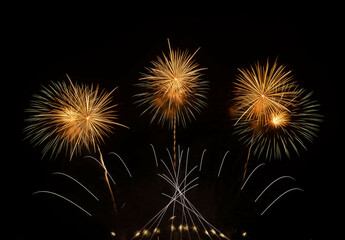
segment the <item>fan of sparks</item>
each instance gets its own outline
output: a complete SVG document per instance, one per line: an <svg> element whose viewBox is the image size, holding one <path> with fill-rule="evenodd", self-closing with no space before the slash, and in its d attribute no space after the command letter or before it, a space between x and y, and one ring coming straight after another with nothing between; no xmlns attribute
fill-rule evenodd
<svg viewBox="0 0 345 240"><path fill-rule="evenodd" d="M136 102L139 106L144 105L148 105L142 113L150 112L152 115L151 123L157 118L159 123L169 122L169 126L173 128L173 123L176 119L177 124L181 123L185 127L187 119L190 122L200 110L206 106L206 93L208 89L208 82L201 79L201 71L206 68L200 68L193 58L199 49L192 54L187 51L175 50L172 49L168 39L169 51L168 57L163 53L163 58L157 57L157 61L151 61L153 67L147 68L148 73L144 73L140 80L138 86L145 90L143 93L136 94L135 97L141 98Z"/></svg>
<svg viewBox="0 0 345 240"><path fill-rule="evenodd" d="M49 151L51 151L51 158L55 153L55 156L64 150L72 158L73 155L79 153L84 149L96 151L100 143L104 141L104 137L111 133L114 125L125 126L116 122L117 117L115 109L116 105L110 104L112 99L111 95L116 88L109 92L100 91L98 86L95 87L81 84L73 84L68 76L69 83L63 82L52 83L51 85L42 89L40 95L35 95L30 107L26 111L32 115L25 120L30 124L24 130L27 134L27 138L30 138L35 145L46 144L42 150L43 156Z"/></svg>
<svg viewBox="0 0 345 240"><path fill-rule="evenodd" d="M292 148L298 155L298 147L301 146L306 149L305 140L312 141L316 136L322 116L318 112L319 103L311 99L312 94L301 88L294 82L290 71L285 71L285 66L278 66L276 60L271 67L268 59L265 67L258 63L249 69L239 69L240 73L235 84L235 94L236 132L240 137L250 148L253 146L253 154L264 155L266 159L277 158L281 158L283 152L290 158L290 153L289 149Z"/></svg>
<svg viewBox="0 0 345 240"><path fill-rule="evenodd" d="M207 235L207 238L228 239L223 233L206 220L186 196L192 189L198 186L197 181L199 177L192 177L198 166L198 164L189 170L188 166L189 152L189 147L185 154L185 163L183 163L183 159L184 151L178 147L178 162L176 170L173 163L173 159L168 149L167 150L170 160L166 162L161 159L165 171L157 175L165 181L172 189L173 194L171 195L164 193L160 193L168 199L168 203L149 220L140 230L136 231L131 239L156 238L166 236L161 230L167 228L169 231L170 239L177 239L178 235L180 240L186 237L189 239L204 239L203 236ZM159 166L155 151L152 145L151 145L154 152L157 167ZM168 219L163 217L170 213ZM169 221L167 223L164 219Z"/></svg>

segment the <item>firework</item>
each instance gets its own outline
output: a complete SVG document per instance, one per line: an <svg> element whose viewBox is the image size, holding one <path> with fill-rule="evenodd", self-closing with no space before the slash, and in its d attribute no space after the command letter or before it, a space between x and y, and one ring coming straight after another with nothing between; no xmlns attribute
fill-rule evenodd
<svg viewBox="0 0 345 240"><path fill-rule="evenodd" d="M163 52L163 58L157 56L157 61L151 61L153 67L147 68L148 73L144 73L140 80L138 86L144 90L144 92L136 95L140 99L137 101L138 105L147 105L147 108L142 113L148 112L152 113L152 122L156 119L163 124L167 121L172 129L174 118L178 124L186 125L186 121L195 118L195 113L200 111L206 104L205 100L208 87L208 82L201 79L201 71L207 68L200 68L193 58L199 49L196 50L193 54L189 54L188 50L182 51L178 49L173 50L168 39L169 53L167 57Z"/></svg>
<svg viewBox="0 0 345 240"><path fill-rule="evenodd" d="M288 157L290 157L291 148L295 153L299 154L299 147L306 149L305 141L312 142L316 135L319 129L319 123L322 117L318 112L319 103L311 99L312 93L307 93L304 89L298 88L300 89L295 88L294 92L296 92L294 99L293 98L294 104L290 104L282 105L286 108L285 110L281 109L272 112L267 118L267 122L257 121L259 120L244 119L236 125L236 132L249 148L253 148L253 155L263 156L267 159L277 158L280 159L284 153Z"/></svg>
<svg viewBox="0 0 345 240"><path fill-rule="evenodd" d="M111 104L111 95L116 88L109 92L100 91L98 86L94 87L92 86L73 84L68 76L69 83L64 82L52 83L49 87L44 87L41 91L41 95L34 95L35 100L32 101L30 108L25 110L32 115L26 121L30 124L25 129L28 138L36 145L45 145L42 151L43 156L49 151L51 151L51 157L55 154L56 157L63 149L71 158L76 154L80 153L82 149L84 149L96 151L100 143L104 141L104 137L111 133L114 125L125 126L116 122L117 117L116 112L113 108L117 106Z"/></svg>
<svg viewBox="0 0 345 240"><path fill-rule="evenodd" d="M26 120L31 124L24 129L28 136L35 145L46 144L42 151L43 156L51 150L51 156L58 155L64 148L66 154L70 154L70 159L76 154L81 152L82 149L93 150L94 152L99 151L101 164L105 171L105 179L112 197L115 213L116 209L114 196L108 179L106 167L99 147L100 143L104 141L104 137L111 133L114 125L127 127L114 121L117 119L116 111L112 109L117 105L111 105L111 95L116 88L109 92L100 91L98 86L94 87L80 84L73 84L71 80L67 75L70 84L63 82L53 83L48 87L44 87L41 91L41 95L34 95L35 99L31 102L31 106L27 111L32 115Z"/></svg>
<svg viewBox="0 0 345 240"><path fill-rule="evenodd" d="M265 66L263 66L258 63L253 68L251 65L250 69L239 69L240 73L236 78L234 94L235 107L236 111L241 113L238 117L236 124L242 119L250 120L254 119L257 121L267 121L272 114L278 111L289 111L287 107L294 104L293 100L296 94L294 90L295 83L293 82L293 78L290 71L285 71L285 65L278 66L277 59L271 67L268 59Z"/></svg>
<svg viewBox="0 0 345 240"><path fill-rule="evenodd" d="M182 51L178 49L173 50L168 39L169 53L167 57L163 52L163 58L157 56L157 61L151 61L153 67L147 68L148 73L144 73L140 80L139 86L144 91L134 96L140 99L135 102L140 106L143 105L147 106L142 114L148 112L152 114L151 124L157 118L159 123L169 122L169 128L173 128L174 150L174 165L176 169L176 125L181 123L185 128L187 120L190 121L195 118L195 113L199 113L206 105L205 99L208 88L208 82L201 79L201 71L207 68L200 68L193 58L199 49L196 50L193 54L189 54L188 50Z"/></svg>
<svg viewBox="0 0 345 240"><path fill-rule="evenodd" d="M298 145L305 147L304 143L305 139L311 141L315 137L318 130L318 123L321 117L317 112L318 104L314 101L309 100L311 93L305 95L305 90L298 87L293 78L290 71L286 71L283 65L278 66L277 59L271 67L268 59L266 65L262 66L258 63L249 69L239 69L240 73L237 77L237 81L235 82L234 99L235 104L233 109L236 115L235 131L247 145L249 149L246 161L244 166L243 183L246 174L249 158L252 151L252 147L254 147L254 153L260 156L264 154L266 159L280 158L283 152L290 158L289 148L293 148L298 155Z"/></svg>

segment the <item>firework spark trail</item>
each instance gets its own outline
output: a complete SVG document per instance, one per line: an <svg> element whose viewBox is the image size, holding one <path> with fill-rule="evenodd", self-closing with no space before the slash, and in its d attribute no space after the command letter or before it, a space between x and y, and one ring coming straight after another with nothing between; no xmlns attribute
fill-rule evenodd
<svg viewBox="0 0 345 240"><path fill-rule="evenodd" d="M149 221L141 230L137 232L133 238L136 237L137 233L143 231L143 229L145 229L148 224L154 220L155 220L151 226L151 228L158 219L158 224L157 224L155 229L158 228L159 224L164 216L168 208L174 201L171 201L162 209L152 218ZM174 176L173 175L170 170L166 164L162 159L161 161L166 168L171 177L172 180L171 180L164 174L158 174L158 175L170 183L176 188L176 186L174 182L176 179L176 174L175 169L173 166ZM166 149L170 159L171 164L173 165L172 160L170 153L168 149ZM178 155L181 157L182 157L183 151ZM152 147L154 150L153 146L152 144ZM175 193L176 195L176 190ZM157 216L157 220L156 218Z"/></svg>
<svg viewBox="0 0 345 240"><path fill-rule="evenodd" d="M241 190L243 190L243 189L254 172L260 167L267 164L264 163L259 164L257 167L254 168L252 172L251 172L246 180L241 187Z"/></svg>
<svg viewBox="0 0 345 240"><path fill-rule="evenodd" d="M224 155L219 169L217 177L219 178L220 174L224 161L226 157L229 152L229 149Z"/></svg>
<svg viewBox="0 0 345 240"><path fill-rule="evenodd" d="M156 221L157 223L157 220L159 220L157 225L156 223L156 227L157 229L159 225L161 220L164 216L167 210L172 203L182 194L183 194L188 191L197 186L198 185L193 185L193 186L187 189L184 189L181 193L177 194L174 194L174 195L173 199L172 197L169 203L165 206L153 217L143 226L139 232L143 231L153 220L153 224L150 225L152 226L147 229L149 229L153 226ZM173 182L170 183L174 186L175 186ZM168 179L170 182L170 180L168 177L166 180ZM164 195L164 193L161 194Z"/></svg>
<svg viewBox="0 0 345 240"><path fill-rule="evenodd" d="M247 168L249 161L250 156L252 147L254 142L253 143L254 135L253 133L250 141L250 146L248 150L247 158L244 166L244 172L242 178L242 183L243 183L247 172Z"/></svg>
<svg viewBox="0 0 345 240"><path fill-rule="evenodd" d="M90 190L77 180L71 176L67 174L60 172L55 172L51 174L56 175L61 175L66 177L72 180L78 184L82 187L90 194L98 201L100 200L90 191Z"/></svg>
<svg viewBox="0 0 345 240"><path fill-rule="evenodd" d="M84 158L88 158L92 159L98 163L103 169L108 176L111 180L114 185L116 185L115 181L114 180L110 174L107 170L103 164L94 157L89 155L85 156L84 157Z"/></svg>
<svg viewBox="0 0 345 240"><path fill-rule="evenodd" d="M154 155L156 166L157 168L158 166L158 162L155 150L153 144L150 144L150 145L152 148Z"/></svg>
<svg viewBox="0 0 345 240"><path fill-rule="evenodd" d="M100 156L100 160L102 167L103 165L105 170L104 174L105 180L107 184L109 192L110 192L111 198L113 204L113 208L116 214L117 214L117 208L114 195L108 178L108 172L106 168L105 163L103 160L103 156L100 150L99 146L97 146L99 151Z"/></svg>
<svg viewBox="0 0 345 240"><path fill-rule="evenodd" d="M54 195L59 197L69 202L80 209L81 210L87 214L87 215L92 216L90 213L80 206L69 199L61 195L51 191L46 191L42 190L44 191L37 191L31 194L33 195L40 194L40 193L44 193Z"/></svg>
<svg viewBox="0 0 345 240"><path fill-rule="evenodd" d="M127 166L120 156L116 153L115 152L111 152L108 154L112 154L115 155L119 158L126 169L130 177L132 178L132 176Z"/></svg>
<svg viewBox="0 0 345 240"><path fill-rule="evenodd" d="M163 193L161 194L175 201L181 205L182 206L183 206L195 215L204 229L205 230L207 229L204 224L205 223L207 224L210 229L215 229L217 232L222 233L210 223L201 215L190 201L186 198L185 197L183 193L180 194L180 196L182 196L189 206L188 206L181 201L177 200L177 198L175 197L170 196L166 194Z"/></svg>
<svg viewBox="0 0 345 240"><path fill-rule="evenodd" d="M208 149L204 149L202 153L201 160L200 159L200 164L199 171L201 171L203 161L204 155L204 154L207 150Z"/></svg>
<svg viewBox="0 0 345 240"><path fill-rule="evenodd" d="M169 202L137 232L134 235L132 239L136 238L140 236L142 238L151 234L151 238L156 234L158 234L160 224L169 207L172 207L172 216L170 219L170 239L172 239L172 232L176 230L174 223L176 217L175 212L176 207L181 207L181 213L180 224L177 228L180 233L180 238L182 238L182 232L183 230L187 231L190 240L189 223L193 224L191 228L197 235L199 240L200 238L198 230L195 224L200 223L206 235L212 239L209 231L218 238L222 237L226 239L228 238L206 220L188 199L185 194L199 185L195 182L200 177L195 177L189 180L191 174L195 173L199 166L197 165L188 170L189 153L190 149L188 148L185 155L185 163L182 162L183 154L183 149L182 151L178 145L177 160L177 164L175 168L172 157L169 150L166 149L171 164L170 168L167 163L161 159L160 160L166 173L159 173L156 175L164 180L167 184L173 188L173 194L171 195L161 192L162 195L169 198ZM150 233L150 229L154 229L152 233Z"/></svg>
<svg viewBox="0 0 345 240"><path fill-rule="evenodd" d="M265 207L267 208L261 213L261 217L276 201L289 192L294 191L300 191L304 192L304 190L300 188L293 188L291 189L290 189L286 191L280 195L273 201L272 202L272 203L267 206L269 207Z"/></svg>
<svg viewBox="0 0 345 240"><path fill-rule="evenodd" d="M276 182L282 179L286 178L293 179L291 180L296 181L293 177L289 176L282 176L277 178L269 184L258 196L255 200L256 203L258 200L268 188Z"/></svg>

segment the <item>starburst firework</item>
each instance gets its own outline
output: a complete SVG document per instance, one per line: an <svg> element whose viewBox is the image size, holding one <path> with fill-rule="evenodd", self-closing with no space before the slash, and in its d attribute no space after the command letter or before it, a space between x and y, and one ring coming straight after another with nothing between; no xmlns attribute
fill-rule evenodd
<svg viewBox="0 0 345 240"><path fill-rule="evenodd" d="M293 100L296 94L294 90L295 83L293 82L293 78L290 71L285 71L285 65L278 66L276 60L271 67L268 59L265 66L258 63L253 68L251 65L250 69L239 69L240 73L236 78L234 94L235 107L236 111L241 113L238 117L236 124L242 119L254 119L258 121L267 121L274 112L281 111L289 111L288 107L294 104Z"/></svg>
<svg viewBox="0 0 345 240"><path fill-rule="evenodd" d="M125 126L115 122L117 118L116 112L113 108L117 105L111 105L111 95L115 89L109 92L100 91L98 86L94 87L80 84L73 84L67 75L70 83L62 82L52 83L49 87L44 87L41 91L41 95L35 95L30 107L26 111L32 115L26 121L30 124L23 130L27 133L27 137L36 145L46 144L42 150L43 156L49 151L51 151L51 156L57 155L63 150L72 157L75 154L79 153L84 149L96 151L100 143L104 141L104 137L111 133L114 125Z"/></svg>
<svg viewBox="0 0 345 240"><path fill-rule="evenodd" d="M290 157L290 152L292 148L298 155L300 146L306 149L305 141L312 142L318 131L322 116L318 112L319 103L311 99L312 93L307 93L306 90L300 88L293 90L297 93L293 100L295 104L285 105L286 110L278 110L267 117L267 122L258 121L255 119L248 119L240 121L236 126L236 132L240 137L249 147L253 146L253 153L259 155L259 157L263 155L266 159L281 158L283 153L288 157Z"/></svg>
<svg viewBox="0 0 345 240"><path fill-rule="evenodd" d="M116 88L109 92L99 91L98 84L94 89L93 85L89 86L81 84L73 84L68 75L67 76L69 83L62 82L54 83L48 87L44 87L41 91L41 95L34 95L35 100L31 101L31 106L27 111L32 115L26 120L31 124L23 130L35 145L46 144L42 151L43 156L51 150L51 156L57 155L64 149L70 155L70 159L84 148L88 150L98 151L100 155L100 161L105 171L104 177L110 192L115 212L117 211L114 196L108 179L106 167L99 147L100 143L104 141L104 137L111 133L114 125L125 126L116 122L117 117L116 112L113 108L117 105L111 105L111 95Z"/></svg>
<svg viewBox="0 0 345 240"><path fill-rule="evenodd" d="M258 63L249 69L239 69L240 73L237 77L237 82L235 82L234 98L235 104L234 111L237 115L235 124L236 128L235 132L240 135L240 139L244 140L249 148L247 158L244 167L244 172L242 180L244 182L250 155L254 146L254 154L262 155L265 151L265 159L280 158L283 151L290 158L290 146L298 153L297 145L302 145L305 149L304 139L311 141L316 134L315 133L318 129L318 123L320 120L320 116L317 112L318 105L313 101L309 100L310 94L304 95L305 91L298 87L293 78L290 71L285 71L285 66L277 66L277 59L271 67L267 59L266 66L262 66Z"/></svg>
<svg viewBox="0 0 345 240"><path fill-rule="evenodd" d="M140 80L139 85L145 92L134 95L139 98L138 105L149 105L142 113L150 112L152 115L151 123L157 118L159 123L169 122L169 126L172 128L175 120L185 126L187 120L191 120L195 117L195 113L200 111L206 104L205 100L208 87L208 82L201 79L201 71L206 68L200 68L193 58L199 49L192 54L187 51L175 50L172 49L168 39L169 51L168 57L163 53L163 58L157 57L157 61L152 61L153 67L147 68L148 73L144 73Z"/></svg>

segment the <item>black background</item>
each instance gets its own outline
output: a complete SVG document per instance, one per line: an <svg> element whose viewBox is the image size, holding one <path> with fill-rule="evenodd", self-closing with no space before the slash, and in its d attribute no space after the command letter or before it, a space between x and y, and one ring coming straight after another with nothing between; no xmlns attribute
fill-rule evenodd
<svg viewBox="0 0 345 240"><path fill-rule="evenodd" d="M10 130L3 153L3 198L9 201L5 204L8 239L111 239L110 231L116 231L118 239L125 235L127 240L150 219L167 201L159 193L169 191L158 177L150 144L154 145L160 158L167 159L166 147L172 150L172 132L166 127L150 124L150 116L140 116L140 110L134 104L133 95L139 91L134 85L140 76L156 57L168 49L167 37L173 46L192 51L201 48L195 57L202 67L206 67L204 78L210 82L207 108L186 128L178 127L177 140L184 150L190 147L190 166L198 164L203 149L207 148L198 188L188 196L203 215L214 225L234 239L242 239L241 233L246 230L248 239L316 239L326 228L336 209L336 198L333 192L337 189L340 145L339 108L339 95L342 79L337 62L341 52L339 34L343 27L335 7L311 6L244 6L202 6L200 11L194 6L173 6L157 10L152 6L136 6L137 11L133 11L133 6L56 6L52 4L48 6L29 6L13 7L4 24L3 30L5 61L3 97L4 113L4 133ZM233 129L229 112L232 84L238 68L278 57L278 63L292 69L295 77L302 87L314 92L313 97L321 104L320 111L324 117L320 127L319 137L297 156L268 163L240 195L239 188L247 149L240 144L232 133ZM47 86L52 81L65 81L67 73L73 81L98 84L103 88L110 90L118 86L114 94L114 102L118 103L120 121L131 129L117 128L101 147L109 170L118 184L113 188L119 207L124 206L117 217L112 212L110 198L102 178L103 172L94 163L79 156L70 161L68 157L61 155L57 159L41 158L40 147L34 147L24 138L23 129L26 125L24 109L28 107L32 95L39 92L41 85ZM275 178L284 175L292 175L296 182L283 181L272 190L263 204L253 204L254 195ZM56 170L71 174L100 196L101 202L96 202L78 187L66 179L50 174ZM57 192L69 198L92 212L93 216L89 217L68 203L53 196L31 194L39 190L48 190ZM259 216L264 207L277 196L289 187L300 187L305 191L292 193L279 201L263 217ZM107 153L113 151L119 153L132 172L133 178L129 178L120 162ZM227 150L231 150L224 164L221 176L216 178L221 160ZM252 169L262 162L253 157L247 168Z"/></svg>

